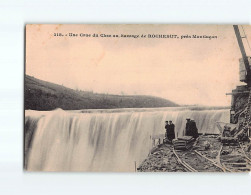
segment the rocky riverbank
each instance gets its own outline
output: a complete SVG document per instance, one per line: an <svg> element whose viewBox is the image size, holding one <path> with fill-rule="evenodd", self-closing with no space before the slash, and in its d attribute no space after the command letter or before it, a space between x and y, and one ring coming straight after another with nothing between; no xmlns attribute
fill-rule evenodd
<svg viewBox="0 0 251 195"><path fill-rule="evenodd" d="M147 159L144 160L138 168L138 172L187 172L191 171L196 172L227 172L250 171L249 161L245 158L245 154L241 152L239 146L223 147L218 136L216 135L201 135L194 144L194 145L190 150L184 151L175 151L172 145L166 144L161 144L154 148L152 150ZM239 167L238 161L242 160L240 166L245 165L245 169ZM225 163L227 162L227 169L225 164L221 164L223 158ZM239 156L235 157L237 152ZM247 144L245 144L245 148L247 148ZM236 166L232 168L233 164ZM185 165L188 164L188 167Z"/></svg>

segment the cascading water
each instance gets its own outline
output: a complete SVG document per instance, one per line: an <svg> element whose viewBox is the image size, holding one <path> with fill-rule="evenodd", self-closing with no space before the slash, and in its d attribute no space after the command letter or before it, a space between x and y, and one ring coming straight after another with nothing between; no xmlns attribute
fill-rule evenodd
<svg viewBox="0 0 251 195"><path fill-rule="evenodd" d="M139 165L147 156L152 147L152 137L165 133L165 120L172 120L175 125L176 137L184 135L186 119L188 117L194 118L200 133L218 133L215 122L220 121L225 122L229 122L229 110L191 110L188 108L157 108L153 109L124 109L114 110L82 111L64 111L60 109L48 112L30 111L26 111L25 130L25 166L28 171L134 171L135 165Z"/></svg>

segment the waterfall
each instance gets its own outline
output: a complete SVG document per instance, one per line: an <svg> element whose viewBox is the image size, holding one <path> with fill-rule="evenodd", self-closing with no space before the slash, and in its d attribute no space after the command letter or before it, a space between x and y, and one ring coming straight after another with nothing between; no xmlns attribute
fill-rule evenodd
<svg viewBox="0 0 251 195"><path fill-rule="evenodd" d="M165 120L172 120L175 125L176 137L184 135L186 119L188 117L194 118L200 133L218 133L215 122L220 121L225 122L229 122L229 110L192 110L185 108L156 108L154 109L125 109L111 110L81 111L64 111L60 109L45 112L28 110L25 114L25 166L28 171L126 171L134 171L135 161L138 166L147 156L152 147L152 137L165 134Z"/></svg>

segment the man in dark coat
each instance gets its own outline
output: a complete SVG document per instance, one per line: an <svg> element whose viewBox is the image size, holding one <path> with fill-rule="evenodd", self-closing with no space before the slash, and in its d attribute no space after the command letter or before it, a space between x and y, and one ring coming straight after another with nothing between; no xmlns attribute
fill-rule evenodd
<svg viewBox="0 0 251 195"><path fill-rule="evenodd" d="M185 135L187 136L191 136L190 127L190 121L191 123L190 118L186 118L187 121L185 131Z"/></svg>
<svg viewBox="0 0 251 195"><path fill-rule="evenodd" d="M168 121L165 121L166 125L165 123L166 134L165 132L165 136L167 139L167 135L169 131L169 126Z"/></svg>
<svg viewBox="0 0 251 195"><path fill-rule="evenodd" d="M189 127L191 134L190 136L193 136L193 138L197 138L199 135L198 134L198 130L196 124L196 122L192 119L191 119Z"/></svg>
<svg viewBox="0 0 251 195"><path fill-rule="evenodd" d="M175 139L175 126L170 119L169 124L169 131L167 131L167 136L168 140L173 141L171 140Z"/></svg>

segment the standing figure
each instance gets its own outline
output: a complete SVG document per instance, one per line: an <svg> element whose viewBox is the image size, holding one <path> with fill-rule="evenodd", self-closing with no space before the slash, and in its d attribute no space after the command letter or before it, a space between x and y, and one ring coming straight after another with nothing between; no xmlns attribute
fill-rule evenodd
<svg viewBox="0 0 251 195"><path fill-rule="evenodd" d="M185 135L188 136L193 136L191 135L190 126L190 121L191 123L190 118L186 118L187 121L185 131Z"/></svg>
<svg viewBox="0 0 251 195"><path fill-rule="evenodd" d="M167 139L167 135L169 131L169 126L168 121L165 121L166 124L165 125L166 133L165 131L165 136Z"/></svg>
<svg viewBox="0 0 251 195"><path fill-rule="evenodd" d="M191 119L189 127L191 134L190 136L194 136L192 137L196 139L199 135L198 134L198 130L196 125L196 121L195 123L194 119Z"/></svg>
<svg viewBox="0 0 251 195"><path fill-rule="evenodd" d="M169 124L169 131L167 132L167 136L168 140L173 141L171 140L175 139L175 126L170 119Z"/></svg>

